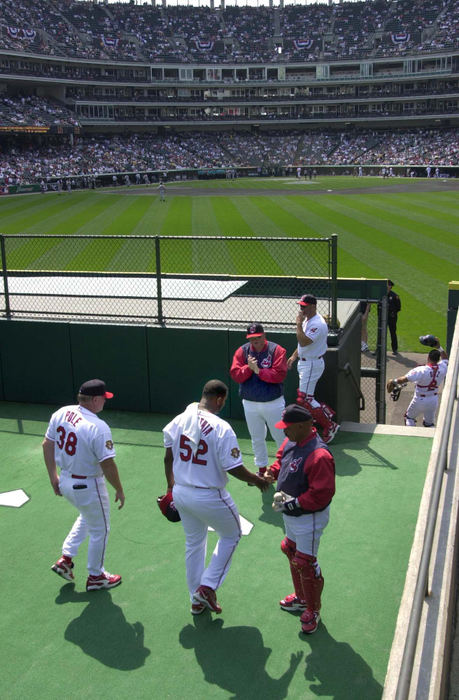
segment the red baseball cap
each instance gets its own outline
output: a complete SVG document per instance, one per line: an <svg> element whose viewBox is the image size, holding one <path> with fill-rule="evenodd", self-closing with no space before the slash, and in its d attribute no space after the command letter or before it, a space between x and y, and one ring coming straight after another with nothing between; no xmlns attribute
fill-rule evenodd
<svg viewBox="0 0 459 700"><path fill-rule="evenodd" d="M316 297L310 294L306 294L301 297L301 298L297 303L302 306L315 305L317 305L317 301Z"/></svg>

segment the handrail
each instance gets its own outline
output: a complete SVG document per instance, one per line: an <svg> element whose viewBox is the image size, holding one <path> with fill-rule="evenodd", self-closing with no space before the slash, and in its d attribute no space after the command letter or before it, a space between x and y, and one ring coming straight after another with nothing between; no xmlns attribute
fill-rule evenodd
<svg viewBox="0 0 459 700"><path fill-rule="evenodd" d="M358 383L354 373L351 366L349 362L346 362L342 368L345 373L350 376L355 389L356 389L359 396L360 401L360 405L359 410L364 411L365 409L365 398Z"/></svg>
<svg viewBox="0 0 459 700"><path fill-rule="evenodd" d="M444 472L447 467L447 452L452 420L453 404L457 397L457 386L459 367L459 315L458 313L453 340L448 372L443 393L443 400L441 404L432 452L438 443L438 455L436 463L422 549L409 621L396 690L395 700L407 700L410 690L411 679L419 632L423 604L427 591L429 567L431 558Z"/></svg>

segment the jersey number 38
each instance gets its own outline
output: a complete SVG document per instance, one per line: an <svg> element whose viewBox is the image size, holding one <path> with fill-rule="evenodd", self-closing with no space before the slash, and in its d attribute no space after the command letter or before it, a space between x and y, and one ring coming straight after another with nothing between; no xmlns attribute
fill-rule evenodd
<svg viewBox="0 0 459 700"><path fill-rule="evenodd" d="M57 443L58 448L65 451L69 456L75 455L77 443L77 437L74 432L70 432L66 433L64 426L59 426L56 431L59 435L59 439Z"/></svg>

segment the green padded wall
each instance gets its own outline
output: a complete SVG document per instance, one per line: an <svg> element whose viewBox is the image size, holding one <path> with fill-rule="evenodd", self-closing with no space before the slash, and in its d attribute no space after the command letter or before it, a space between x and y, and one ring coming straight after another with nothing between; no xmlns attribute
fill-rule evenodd
<svg viewBox="0 0 459 700"><path fill-rule="evenodd" d="M106 383L108 389L114 393L114 397L109 403L109 408L135 411L148 411L150 406L150 396L147 354L146 327L84 324L71 324L69 327L75 394L83 381L94 378L102 378Z"/></svg>
<svg viewBox="0 0 459 700"><path fill-rule="evenodd" d="M173 414L180 412L189 403L200 399L202 387L210 379L220 379L229 386L230 380L228 358L228 333L226 329L218 330L179 328L159 328L149 327L147 331L149 375L151 391L150 411L154 412ZM229 417L232 403L229 401L221 413L221 417Z"/></svg>
<svg viewBox="0 0 459 700"><path fill-rule="evenodd" d="M5 320L0 323L0 339L3 382L3 399L9 401L64 404L74 400L70 347L68 324L45 322L36 322Z"/></svg>

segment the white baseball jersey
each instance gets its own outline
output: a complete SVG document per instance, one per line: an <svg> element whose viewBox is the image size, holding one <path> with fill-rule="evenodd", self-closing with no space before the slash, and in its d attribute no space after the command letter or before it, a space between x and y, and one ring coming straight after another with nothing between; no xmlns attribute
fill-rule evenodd
<svg viewBox="0 0 459 700"><path fill-rule="evenodd" d="M311 319L304 319L302 326L303 331L306 337L313 341L311 344L304 346L298 345L298 360L314 360L320 358L326 354L327 350L328 327L324 318L317 312Z"/></svg>
<svg viewBox="0 0 459 700"><path fill-rule="evenodd" d="M228 480L226 472L243 464L241 454L235 433L228 423L214 414L203 409L197 409L197 416L199 433L196 439L197 448L194 452L192 440L184 434L184 429L189 417L186 411L173 419L163 430L165 448L172 448L174 482L179 485L207 488L224 488Z"/></svg>
<svg viewBox="0 0 459 700"><path fill-rule="evenodd" d="M444 359L437 364L429 364L414 368L407 373L406 377L409 382L416 382L415 393L416 397L432 396L437 394L440 386L446 375L448 367L448 361Z"/></svg>
<svg viewBox="0 0 459 700"><path fill-rule="evenodd" d="M49 424L45 437L54 442L54 451L56 464L60 467L61 471L82 476L95 477L102 476L103 472L99 462L116 457L110 427L94 413L79 405L71 405L62 407L52 415Z"/></svg>

